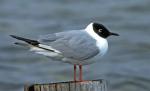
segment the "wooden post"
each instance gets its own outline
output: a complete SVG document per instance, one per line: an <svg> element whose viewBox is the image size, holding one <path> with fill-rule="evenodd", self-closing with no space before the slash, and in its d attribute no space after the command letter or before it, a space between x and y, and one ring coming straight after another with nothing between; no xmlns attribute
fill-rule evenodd
<svg viewBox="0 0 150 91"><path fill-rule="evenodd" d="M91 81L75 82L74 81L66 82L53 83L47 84L35 84L28 87L25 86L25 91L107 91L107 86L105 85L107 85L105 80L93 80Z"/></svg>

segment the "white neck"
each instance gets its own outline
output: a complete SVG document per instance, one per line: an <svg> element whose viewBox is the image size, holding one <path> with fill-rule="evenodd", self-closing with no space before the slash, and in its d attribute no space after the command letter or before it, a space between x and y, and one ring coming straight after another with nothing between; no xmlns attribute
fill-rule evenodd
<svg viewBox="0 0 150 91"><path fill-rule="evenodd" d="M97 41L96 44L97 46L101 51L102 56L104 54L105 54L108 48L108 43L106 39L101 37L97 34L94 32L93 27L93 23L90 23L85 29L86 32L93 38Z"/></svg>

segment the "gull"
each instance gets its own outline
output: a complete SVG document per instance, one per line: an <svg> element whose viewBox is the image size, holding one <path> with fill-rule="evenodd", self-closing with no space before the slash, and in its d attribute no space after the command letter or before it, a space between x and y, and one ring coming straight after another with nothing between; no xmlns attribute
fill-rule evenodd
<svg viewBox="0 0 150 91"><path fill-rule="evenodd" d="M12 37L19 40L23 41L25 42L16 42L15 44L23 46L29 47L30 51L32 51L36 53L41 54L55 60L67 63L74 65L74 81L77 81L76 72L77 66L79 67L79 79L78 81L83 81L82 74L82 67L83 65L87 65L95 62L95 60L90 60L93 58L97 56L101 57L102 56L107 52L108 48L108 43L106 38L107 38L112 35L117 36L119 36L119 34L111 32L102 24L94 22L92 22L84 29L76 30L72 30L64 32L53 33L44 35L42 35L36 40L25 38L14 35L9 35Z"/></svg>

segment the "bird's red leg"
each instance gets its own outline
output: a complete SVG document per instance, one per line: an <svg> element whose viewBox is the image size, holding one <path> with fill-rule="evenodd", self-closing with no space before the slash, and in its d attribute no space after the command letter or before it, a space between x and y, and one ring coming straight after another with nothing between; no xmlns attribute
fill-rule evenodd
<svg viewBox="0 0 150 91"><path fill-rule="evenodd" d="M83 81L82 76L82 65L79 65L79 81Z"/></svg>
<svg viewBox="0 0 150 91"><path fill-rule="evenodd" d="M76 65L74 65L74 81L76 81Z"/></svg>

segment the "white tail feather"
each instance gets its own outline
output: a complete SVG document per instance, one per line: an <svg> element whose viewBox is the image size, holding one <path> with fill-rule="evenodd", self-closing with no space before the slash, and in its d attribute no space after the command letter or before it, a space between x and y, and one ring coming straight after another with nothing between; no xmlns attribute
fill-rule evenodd
<svg viewBox="0 0 150 91"><path fill-rule="evenodd" d="M57 53L61 53L61 52L55 49L50 46L45 45L41 44L39 44L39 48L40 47L47 49L52 50Z"/></svg>
<svg viewBox="0 0 150 91"><path fill-rule="evenodd" d="M60 53L58 50L54 49L50 46L45 45L41 44L37 45L40 47L32 46L30 47L30 51L32 51L36 53L41 54L46 56L53 57L60 56L61 51ZM54 52L46 50L45 49L53 50ZM42 48L43 48L43 49L42 50Z"/></svg>

